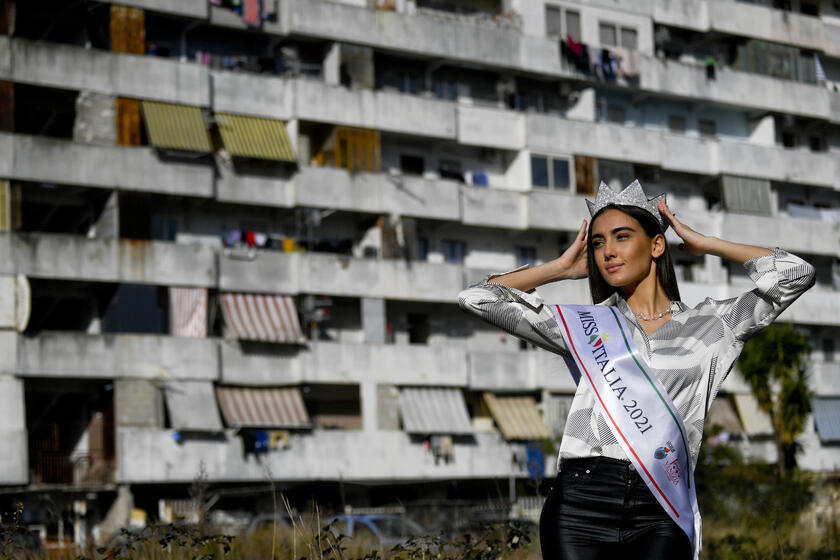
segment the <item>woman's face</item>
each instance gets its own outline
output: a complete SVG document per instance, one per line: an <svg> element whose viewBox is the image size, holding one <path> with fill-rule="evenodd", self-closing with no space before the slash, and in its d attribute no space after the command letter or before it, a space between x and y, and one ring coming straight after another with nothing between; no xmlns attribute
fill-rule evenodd
<svg viewBox="0 0 840 560"><path fill-rule="evenodd" d="M653 260L664 252L664 236L660 235L651 238L636 219L618 209L609 209L601 213L591 225L591 248L597 267L605 281L611 286L619 288L637 285L651 275L656 275Z"/></svg>

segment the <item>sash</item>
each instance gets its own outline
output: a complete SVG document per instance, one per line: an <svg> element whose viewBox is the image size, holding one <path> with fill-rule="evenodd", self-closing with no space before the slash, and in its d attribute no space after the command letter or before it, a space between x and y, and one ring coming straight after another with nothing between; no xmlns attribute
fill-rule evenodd
<svg viewBox="0 0 840 560"><path fill-rule="evenodd" d="M635 346L624 318L616 308L602 305L555 305L551 307L579 373L576 383L582 379L595 398L610 429L648 487L666 512L688 536L693 548L695 560L699 557L701 537L701 519L697 503L691 459L684 424L675 406L655 375L649 373Z"/></svg>

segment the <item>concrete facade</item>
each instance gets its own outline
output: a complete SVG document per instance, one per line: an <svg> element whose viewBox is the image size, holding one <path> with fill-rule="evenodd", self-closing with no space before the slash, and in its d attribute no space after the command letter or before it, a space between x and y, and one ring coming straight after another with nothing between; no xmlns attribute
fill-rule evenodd
<svg viewBox="0 0 840 560"><path fill-rule="evenodd" d="M143 123L141 146L85 143L19 110L20 129L0 132L0 186L13 219L0 230L0 276L25 275L32 286L32 319L17 332L11 323L0 330L0 411L0 486L35 489L57 481L69 489L117 490L120 497L107 523L130 512L130 487L185 490L203 466L212 485L260 483L269 473L282 484L343 481L362 485L454 480L525 479L529 471L510 457L525 453L524 441L506 441L482 408L483 392L533 395L547 419L548 394L571 395L576 390L563 361L463 315L457 308L457 292L488 274L552 260L568 245L584 217L587 179L624 182L639 176L649 193L667 192L670 206L696 230L735 241L786 248L817 264L817 285L781 317L808 331L815 345L810 364L812 388L818 396L840 397L840 99L829 78L814 83L744 72L722 60L712 80L696 57L663 58L656 32L709 32L733 45L759 39L818 54L829 74L840 65L840 18L825 12L818 18L730 0L565 0L513 2L511 12L483 18L433 10L380 10L352 1L276 0L277 13L253 30L235 12L201 1L124 0L158 20L219 38L216 43L173 34L171 56L131 55L25 36L0 37L0 78L50 100L60 91L174 103L202 109L213 155L155 148ZM299 390L313 428L237 427L226 418L223 432L175 430L166 399L167 382L203 382L203 386ZM546 29L546 7L579 11L582 41L599 49L601 22L636 31L637 74L608 82L572 67ZM405 431L398 396L405 387L454 388L466 398L475 434L455 437L449 461L434 455L431 435ZM244 336L221 295L289 296L297 315L303 343ZM283 121L296 162L244 157L223 139L214 111ZM681 292L686 303L733 297L753 287L738 266L676 252ZM69 416L61 453L93 462L89 441L108 418L108 477L72 476L45 468L44 434L61 423L26 412L29 405ZM812 419L803 437L803 467L836 472L840 451L822 441ZM546 302L578 303L590 300L585 280L541 287ZM207 301L186 335L172 288L187 288ZM263 59L263 72L245 64L234 70L194 62L209 50ZM724 190L744 179L767 196L749 209L730 207ZM288 442L257 455L248 437L264 430ZM722 390L743 395L750 391L734 370ZM60 406L84 393L91 410ZM757 443L753 453L775 460L767 445ZM110 235L99 234L96 224L111 223Z"/></svg>

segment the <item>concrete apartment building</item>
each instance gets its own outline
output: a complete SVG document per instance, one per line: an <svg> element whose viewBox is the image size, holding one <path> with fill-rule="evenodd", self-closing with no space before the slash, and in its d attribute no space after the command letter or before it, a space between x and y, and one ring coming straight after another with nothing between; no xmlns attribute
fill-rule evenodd
<svg viewBox="0 0 840 560"><path fill-rule="evenodd" d="M552 260L567 244L585 216L585 200L600 179L618 188L638 177L649 193L667 192L672 207L698 231L796 252L818 267L817 285L782 316L809 332L815 415L802 437L804 469L836 473L840 459L840 280L840 6L837 1L631 0L127 0L116 2L2 1L0 48L0 348L0 495L25 502L25 523L74 537L103 536L141 507L152 518L172 518L200 471L219 496L241 496L235 507L265 508L265 496L246 491L274 479L280 489L341 487L349 504L377 505L374 489L388 484L402 498L451 496L452 480L479 489L522 485L541 460L550 474L554 452L531 442L558 441L574 387L563 362L464 315L456 305L458 291L489 273ZM774 461L768 426L738 375L731 375L712 415L747 452ZM677 261L685 302L728 297L752 287L742 270L717 259L680 255ZM550 302L589 301L585 281L542 289Z"/></svg>

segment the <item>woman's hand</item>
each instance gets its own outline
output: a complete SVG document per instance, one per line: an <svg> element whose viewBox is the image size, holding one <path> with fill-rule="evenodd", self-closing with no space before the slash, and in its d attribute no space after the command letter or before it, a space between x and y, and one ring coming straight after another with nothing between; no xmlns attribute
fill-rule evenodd
<svg viewBox="0 0 840 560"><path fill-rule="evenodd" d="M556 259L557 267L564 271L567 279L575 279L586 278L588 275L588 255L586 235L588 221L584 220L578 233L574 241L561 256Z"/></svg>
<svg viewBox="0 0 840 560"><path fill-rule="evenodd" d="M697 232L676 219L675 215L671 212L664 200L660 200L658 204L658 209L662 215L670 224L676 234L682 239L683 243L678 248L695 256L701 256L709 253L708 246L710 238Z"/></svg>

